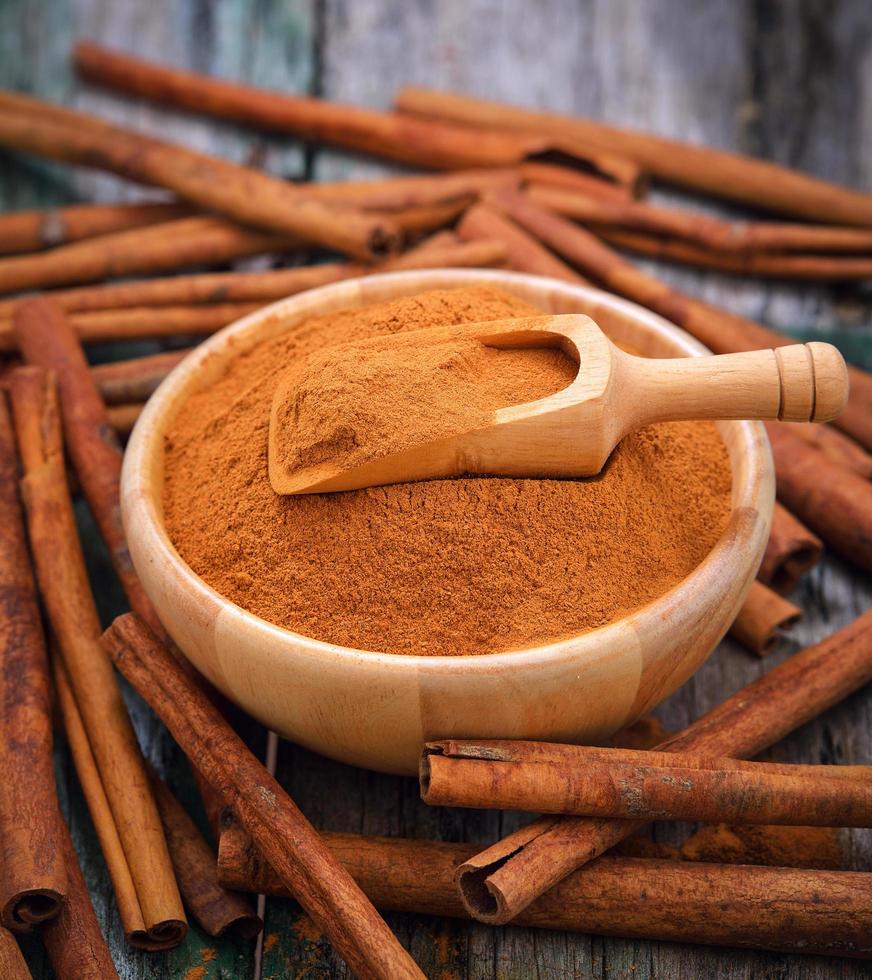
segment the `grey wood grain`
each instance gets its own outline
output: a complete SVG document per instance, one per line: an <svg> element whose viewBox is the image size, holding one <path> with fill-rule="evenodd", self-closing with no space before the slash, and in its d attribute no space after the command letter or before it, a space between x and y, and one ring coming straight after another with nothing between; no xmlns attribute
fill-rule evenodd
<svg viewBox="0 0 872 980"><path fill-rule="evenodd" d="M182 66L292 91L315 91L333 99L380 107L388 105L396 86L410 82L465 89L482 95L589 115L719 146L753 152L872 190L872 53L867 0L707 1L691 4L662 0L443 0L220 0L155 0L147 5L96 0L4 0L0 5L0 84L57 99L236 160L254 160L276 173L334 178L377 175L397 168L331 151L304 152L293 140L271 137L97 92L74 82L66 60L72 39L82 35ZM864 964L506 928L502 930L417 916L393 915L388 920L430 977L589 977L858 978L869 974ZM328 829L476 841L491 841L529 819L528 815L425 808L414 781L364 772L282 744L278 775L316 826ZM798 335L831 335L855 357L872 361L869 288L767 284L647 262L645 266L682 289ZM870 582L831 558L804 581L798 593L806 618L774 656L762 663L727 641L658 712L668 727L679 728L798 648L849 622L872 602ZM195 932L178 952L162 956L135 955L125 947L96 842L64 748L57 751L62 794L100 918L123 978L249 978L255 973L250 944L214 943ZM77 200L121 200L155 193L105 176L0 155L0 207L5 209ZM867 691L856 695L778 745L771 755L789 761L872 762L872 702ZM268 902L263 977L346 977L348 973L293 902ZM142 746L190 805L195 797L179 751L140 701L127 693ZM102 616L107 620L125 607L84 507L79 513ZM867 832L846 835L855 868L872 869L872 843ZM51 976L37 941L24 944L35 978ZM678 841L691 827L657 825L657 838ZM667 201L680 196L658 188L656 197ZM689 202L703 209L727 211L708 202Z"/></svg>

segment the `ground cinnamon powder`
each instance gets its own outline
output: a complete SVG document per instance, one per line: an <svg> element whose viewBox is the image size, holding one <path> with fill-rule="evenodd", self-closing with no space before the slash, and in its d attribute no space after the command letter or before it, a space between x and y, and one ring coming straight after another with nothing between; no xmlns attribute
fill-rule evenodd
<svg viewBox="0 0 872 980"><path fill-rule="evenodd" d="M314 352L291 366L276 388L273 421L277 463L289 474L328 462L345 471L372 460L439 439L474 430L488 423L496 409L537 400L568 386L575 377L579 366L560 349L501 350L470 337L450 336L450 330L439 328L339 345Z"/></svg>
<svg viewBox="0 0 872 980"><path fill-rule="evenodd" d="M294 360L333 345L427 327L541 314L528 304L489 286L434 292L314 318L234 359L224 376L188 401L167 432L164 503L167 530L184 560L216 590L265 619L315 638L362 649L421 655L481 654L541 644L604 625L657 597L689 573L709 551L726 526L730 497L730 471L725 449L712 423L668 423L646 428L623 441L600 476L586 480L533 480L470 478L404 484L345 493L283 497L275 494L267 479L267 435L271 401L279 379Z"/></svg>

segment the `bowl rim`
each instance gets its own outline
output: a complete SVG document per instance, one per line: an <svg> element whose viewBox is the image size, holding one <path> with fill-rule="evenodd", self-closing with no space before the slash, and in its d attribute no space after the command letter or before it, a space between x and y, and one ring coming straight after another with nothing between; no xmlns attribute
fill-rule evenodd
<svg viewBox="0 0 872 980"><path fill-rule="evenodd" d="M198 599L246 623L251 630L304 649L307 654L398 670L464 674L498 672L512 666L526 667L564 656L579 656L613 637L616 641L625 635L627 621L645 611L650 615L693 596L696 582L705 577L705 569L728 549L729 533L725 530L702 561L670 590L609 624L544 644L493 653L428 655L391 653L353 648L317 639L270 622L240 606L213 588L186 563L170 538L156 503L162 487L153 486L153 472L147 463L149 453L162 450L167 411L203 365L214 357L229 361L231 347L242 353L249 348L236 340L256 331L260 324L305 302L313 307L310 315L317 316L316 301L364 284L370 289L379 284L415 282L417 291L486 283L497 285L511 283L583 299L642 321L694 357L712 353L709 349L681 328L645 307L594 287L505 270L477 269L435 269L389 272L342 280L292 295L254 311L211 335L175 366L150 397L134 427L125 452L121 480L122 517L126 530L134 520L139 534L148 536L148 550L167 563ZM746 457L744 497L733 497L730 514L745 506L758 507L759 497L751 497L751 487L774 486L774 468L765 428L761 422L732 419L729 424L737 427Z"/></svg>

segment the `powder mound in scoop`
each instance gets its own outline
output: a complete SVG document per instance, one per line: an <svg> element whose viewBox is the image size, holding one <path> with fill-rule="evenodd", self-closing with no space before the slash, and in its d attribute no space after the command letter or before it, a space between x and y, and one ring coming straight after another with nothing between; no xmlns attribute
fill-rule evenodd
<svg viewBox="0 0 872 980"><path fill-rule="evenodd" d="M276 390L272 423L276 463L288 474L328 462L345 471L374 459L432 441L470 431L488 424L497 409L546 397L571 384L578 367L561 349L499 350L474 338L452 337L449 331L436 331L444 336L438 340L431 335L417 339L400 336L339 346L314 353L290 369Z"/></svg>
<svg viewBox="0 0 872 980"><path fill-rule="evenodd" d="M268 621L318 639L360 649L419 655L487 654L547 643L607 624L661 595L697 567L725 529L730 507L731 474L726 450L713 423L669 423L648 427L623 441L600 476L585 480L466 478L409 483L334 494L280 496L270 488L267 471L267 441L271 400L281 376L295 361L331 346L428 327L539 315L543 312L491 286L436 291L314 317L234 358L222 376L190 397L170 425L165 440L164 514L166 530L184 560L219 593Z"/></svg>

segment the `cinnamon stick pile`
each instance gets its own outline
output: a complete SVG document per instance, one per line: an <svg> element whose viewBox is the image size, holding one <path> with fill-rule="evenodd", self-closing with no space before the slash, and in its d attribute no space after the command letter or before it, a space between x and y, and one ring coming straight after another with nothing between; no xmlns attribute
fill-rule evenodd
<svg viewBox="0 0 872 980"><path fill-rule="evenodd" d="M365 976L419 976L417 968L373 907L618 935L864 957L872 955L872 900L862 873L604 854L650 819L868 827L872 820L869 768L743 762L872 679L871 614L779 666L654 751L457 740L424 747L421 795L430 804L521 809L549 814L487 849L434 842L318 834L233 732L214 693L178 659L132 569L119 517L120 444L158 384L198 339L279 298L343 279L388 270L463 266L507 268L614 291L678 324L717 353L782 346L792 338L669 287L626 257L627 252L748 276L826 282L872 277L872 197L768 163L582 120L418 89L401 90L394 110L375 111L267 91L171 69L82 42L73 53L75 68L87 82L190 111L435 171L366 182L296 184L15 92L0 93L0 148L109 172L164 191L163 200L138 204L86 204L0 216L0 589L7 607L0 628L0 961L11 976L27 975L10 933L39 929L58 976L114 976L56 796L51 763L51 688L131 945L156 952L182 942L190 913L210 935L254 935L262 926L243 891L294 895L354 970ZM849 407L833 426L769 424L779 499L763 564L731 632L748 650L766 655L802 611L786 597L828 548L866 573L872 569L872 375L853 367ZM164 721L193 764L208 813L224 812L218 856L142 755L107 654ZM102 639L72 510L65 456L98 525L134 613L117 621ZM752 206L772 219L731 221L644 200L649 178ZM138 358L89 366L82 345L158 338L175 346ZM250 256L274 257L264 271L236 271L231 263Z"/></svg>

